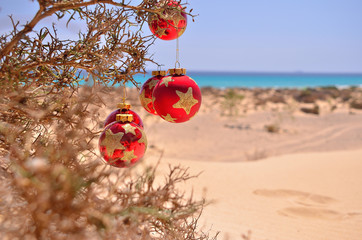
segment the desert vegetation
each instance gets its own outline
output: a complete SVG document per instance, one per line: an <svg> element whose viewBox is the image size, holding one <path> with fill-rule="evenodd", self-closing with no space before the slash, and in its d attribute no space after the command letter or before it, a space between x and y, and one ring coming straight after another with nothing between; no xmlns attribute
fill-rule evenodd
<svg viewBox="0 0 362 240"><path fill-rule="evenodd" d="M164 180L156 180L156 166L137 167L130 169L117 169L106 165L97 154L97 139L102 129L98 109L105 105L100 94L105 91L105 85L132 83L137 86L134 75L145 72L145 62L154 62L148 55L148 50L155 40L154 36L145 36L141 30L150 14L162 14L167 5L165 1L145 0L136 5L131 2L107 0L39 0L33 2L39 6L38 13L24 25L11 17L13 28L12 32L2 34L0 38L0 178L0 239L212 239L198 227L198 219L205 203L204 199L195 200L190 195L178 190L177 184L192 178L186 169L180 166L171 166ZM77 39L62 38L56 24L63 21L69 24L75 22L84 26ZM52 28L40 27L38 23L48 16L57 16L58 20ZM80 87L83 82L92 82L94 87Z"/></svg>

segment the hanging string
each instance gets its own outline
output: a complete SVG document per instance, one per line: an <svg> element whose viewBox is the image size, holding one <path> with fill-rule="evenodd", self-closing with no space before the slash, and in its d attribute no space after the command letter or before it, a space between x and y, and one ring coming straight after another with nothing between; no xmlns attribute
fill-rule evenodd
<svg viewBox="0 0 362 240"><path fill-rule="evenodd" d="M124 89L122 100L123 98L123 104L127 103L126 102L127 95L125 81L123 81L123 91Z"/></svg>
<svg viewBox="0 0 362 240"><path fill-rule="evenodd" d="M177 68L177 64L179 69L181 66L179 60L179 38L177 38L176 49L176 57L175 68Z"/></svg>

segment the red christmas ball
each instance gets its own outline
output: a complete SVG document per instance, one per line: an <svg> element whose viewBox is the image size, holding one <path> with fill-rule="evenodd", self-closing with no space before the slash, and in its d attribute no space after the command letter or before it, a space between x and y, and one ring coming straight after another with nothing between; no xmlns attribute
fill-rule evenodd
<svg viewBox="0 0 362 240"><path fill-rule="evenodd" d="M141 88L139 97L140 99L141 104L145 109L148 112L152 114L157 115L157 113L155 109L154 109L152 97L153 91L158 82L166 75L166 71L153 71L152 73L153 77L149 79L145 82Z"/></svg>
<svg viewBox="0 0 362 240"><path fill-rule="evenodd" d="M117 114L132 114L133 116L133 122L139 126L139 127L143 129L144 127L143 122L139 115L135 112L134 111L129 109L124 109L120 108L114 111L107 117L105 121L104 126L105 127L111 123L115 122Z"/></svg>
<svg viewBox="0 0 362 240"><path fill-rule="evenodd" d="M105 161L112 166L122 168L131 166L142 158L144 154L147 147L147 141L146 136L142 129L136 124L132 122L128 122L124 123L118 121L110 124L105 128L100 137L99 142L99 148L102 155Z"/></svg>
<svg viewBox="0 0 362 240"><path fill-rule="evenodd" d="M187 24L187 16L182 7L177 1L170 0L167 5L169 6L163 13L162 17L157 14L151 14L148 20L149 27L152 33L157 37L163 40L173 40L181 36L185 32Z"/></svg>
<svg viewBox="0 0 362 240"><path fill-rule="evenodd" d="M198 86L195 81L186 75L184 75L186 71L185 69L170 69L170 75L163 78L156 86L153 92L153 101L154 107L158 114L160 116L167 121L171 122L176 123L184 122L190 120L198 111L201 105L201 92Z"/></svg>

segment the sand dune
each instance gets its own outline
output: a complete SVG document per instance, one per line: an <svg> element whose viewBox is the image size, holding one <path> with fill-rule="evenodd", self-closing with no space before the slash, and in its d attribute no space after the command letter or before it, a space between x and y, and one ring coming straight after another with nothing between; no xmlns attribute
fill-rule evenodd
<svg viewBox="0 0 362 240"><path fill-rule="evenodd" d="M217 162L183 161L182 165L190 167L191 171L195 173L203 171L199 178L193 180L184 187L189 190L193 187L196 193L200 196L206 187L207 191L207 199L216 201L204 210L202 221L205 225L221 232L221 238L227 236L231 239L242 239L241 234L251 231L251 239L306 240L335 240L360 240L362 235L362 173L362 150L344 151L322 153L309 153L285 155L252 162L233 162L223 163ZM160 170L165 169L168 163L179 164L179 159L163 159ZM151 162L155 160L149 159L145 161Z"/></svg>
<svg viewBox="0 0 362 240"><path fill-rule="evenodd" d="M348 101L352 101L352 97L348 100L342 100L342 97L336 98L329 97L324 100L317 100L313 103L305 103L296 101L288 92L298 90L280 90L285 103L276 103L267 101L274 96L276 90L233 90L245 97L240 102L226 101L224 96L228 90L211 89L207 91L203 89L203 103L199 112L191 121L180 124L171 124L154 115L149 114L139 105L138 92L133 89L128 95L135 111L139 113L144 122L145 128L151 151L155 150L164 151L164 157L201 161L235 162L262 159L268 157L294 153L315 152L362 149L362 110L351 109ZM320 111L318 115L301 112L301 107L319 106ZM350 95L357 99L362 99L362 89L356 89ZM265 130L267 126L279 128L277 133L271 133ZM114 105L104 112L104 118L114 109ZM115 94L110 94L106 97L116 99ZM224 106L228 104L236 104L230 108ZM266 101L263 105L258 105L260 101ZM255 96L257 92L261 91L262 95ZM322 90L315 92L322 95ZM229 115L230 111L236 114ZM115 102L110 100L105 102Z"/></svg>
<svg viewBox="0 0 362 240"><path fill-rule="evenodd" d="M224 118L213 112L201 114L188 123L181 124L177 125L168 123L164 121L160 121L147 124L146 132L150 143L152 147L165 151L165 157L194 160L199 161L236 161L255 160L273 156L299 152L305 152L343 150L347 149L350 150L362 148L362 114L355 115L351 115L347 112L342 112L321 116L297 115L291 118L286 117L279 125L282 130L277 134L269 133L265 131L264 126L275 121L269 112L265 111L233 119Z"/></svg>
<svg viewBox="0 0 362 240"><path fill-rule="evenodd" d="M134 110L140 114L144 122L149 145L143 164L155 164L163 151L163 156L160 168L160 174L168 169L168 164L190 167L190 171L196 174L202 171L202 175L186 184L183 188L188 193L193 188L199 197L207 188L207 199L216 201L205 209L201 219L206 229L212 227L213 231L221 231L220 238L242 239L241 235L251 231L251 240L362 240L362 111L350 108L352 102L362 99L362 90L332 90L337 91L334 97L325 94L326 89L311 92L316 95L305 95L302 90L234 90L234 95L243 94L243 100L239 102L226 102L226 90L210 89L203 93L203 103L197 116L190 121L182 124L171 124L158 117L146 113L138 103L138 93L134 91L129 94ZM314 108L316 105L320 110L318 115L303 113L302 108ZM233 115L225 115L225 107L235 103L229 110L238 113ZM108 105L108 110L104 109L104 117L115 107ZM266 126L276 127L277 131L267 131ZM109 93L110 102L115 96Z"/></svg>

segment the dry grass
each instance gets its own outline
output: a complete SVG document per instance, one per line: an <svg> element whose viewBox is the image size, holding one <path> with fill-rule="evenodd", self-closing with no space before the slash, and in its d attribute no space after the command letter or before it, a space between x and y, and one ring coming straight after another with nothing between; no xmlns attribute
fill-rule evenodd
<svg viewBox="0 0 362 240"><path fill-rule="evenodd" d="M264 126L265 130L270 133L278 133L280 132L280 128L279 124L275 123L273 124L268 124Z"/></svg>
<svg viewBox="0 0 362 240"><path fill-rule="evenodd" d="M310 114L319 115L320 113L320 109L318 105L314 105L313 107L309 108L306 107L300 108L301 111L305 113Z"/></svg>

